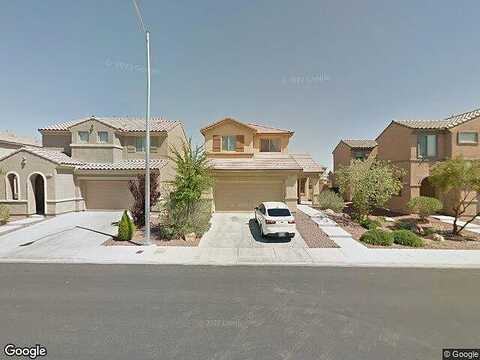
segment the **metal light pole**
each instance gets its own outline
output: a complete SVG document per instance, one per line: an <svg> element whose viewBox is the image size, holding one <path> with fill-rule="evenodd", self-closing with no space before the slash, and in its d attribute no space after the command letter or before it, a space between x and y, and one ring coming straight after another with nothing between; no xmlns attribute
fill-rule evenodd
<svg viewBox="0 0 480 360"><path fill-rule="evenodd" d="M150 232L150 161L150 86L151 82L150 59L150 32L145 27L140 10L135 0L132 0L134 6L142 29L145 34L146 40L146 51L147 73L147 101L146 108L145 131L145 181L145 232L144 245L151 245Z"/></svg>

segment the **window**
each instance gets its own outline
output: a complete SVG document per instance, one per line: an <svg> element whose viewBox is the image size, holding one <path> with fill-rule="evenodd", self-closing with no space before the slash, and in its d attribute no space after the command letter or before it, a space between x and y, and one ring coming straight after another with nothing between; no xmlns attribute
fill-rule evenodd
<svg viewBox="0 0 480 360"><path fill-rule="evenodd" d="M357 160L363 160L367 157L365 153L366 152L359 151L355 151L354 154L354 158Z"/></svg>
<svg viewBox="0 0 480 360"><path fill-rule="evenodd" d="M437 135L435 134L420 134L418 137L418 158L429 158L436 157L437 155Z"/></svg>
<svg viewBox="0 0 480 360"><path fill-rule="evenodd" d="M145 152L145 137L135 137L135 147L137 152Z"/></svg>
<svg viewBox="0 0 480 360"><path fill-rule="evenodd" d="M476 132L459 132L458 135L458 143L461 144L477 144L478 142L478 133Z"/></svg>
<svg viewBox="0 0 480 360"><path fill-rule="evenodd" d="M7 199L12 200L18 200L19 198L19 190L18 177L16 174L10 173L8 176L8 183L9 185Z"/></svg>
<svg viewBox="0 0 480 360"><path fill-rule="evenodd" d="M268 209L268 215L274 217L282 217L291 216L289 209L283 208L271 208L273 209Z"/></svg>
<svg viewBox="0 0 480 360"><path fill-rule="evenodd" d="M261 139L260 150L262 152L279 152L281 151L280 146L280 139Z"/></svg>
<svg viewBox="0 0 480 360"><path fill-rule="evenodd" d="M222 136L222 151L236 151L236 136Z"/></svg>
<svg viewBox="0 0 480 360"><path fill-rule="evenodd" d="M89 143L89 132L87 131L79 131L78 134L79 142L82 143Z"/></svg>
<svg viewBox="0 0 480 360"><path fill-rule="evenodd" d="M108 132L104 131L99 131L98 134L98 142L101 143L108 143Z"/></svg>

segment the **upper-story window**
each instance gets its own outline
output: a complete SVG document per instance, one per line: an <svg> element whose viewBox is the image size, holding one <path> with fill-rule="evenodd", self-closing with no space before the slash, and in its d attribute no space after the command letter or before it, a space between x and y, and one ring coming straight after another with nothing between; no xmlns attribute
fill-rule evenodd
<svg viewBox="0 0 480 360"><path fill-rule="evenodd" d="M89 132L87 131L79 131L78 134L78 139L80 143L89 143Z"/></svg>
<svg viewBox="0 0 480 360"><path fill-rule="evenodd" d="M355 151L354 154L354 158L357 160L365 160L367 156L367 154L365 152L361 151Z"/></svg>
<svg viewBox="0 0 480 360"><path fill-rule="evenodd" d="M108 143L108 132L106 131L98 131L98 142L101 143Z"/></svg>
<svg viewBox="0 0 480 360"><path fill-rule="evenodd" d="M146 145L145 147L146 142L145 137L135 137L135 147L137 152L145 152L145 151Z"/></svg>
<svg viewBox="0 0 480 360"><path fill-rule="evenodd" d="M228 135L230 136L222 136L222 151L236 151L236 136Z"/></svg>
<svg viewBox="0 0 480 360"><path fill-rule="evenodd" d="M260 148L260 152L279 152L281 151L280 140L281 139L261 139Z"/></svg>
<svg viewBox="0 0 480 360"><path fill-rule="evenodd" d="M465 132L459 132L458 135L458 143L461 144L478 144L478 133L476 132L471 131L467 131Z"/></svg>
<svg viewBox="0 0 480 360"><path fill-rule="evenodd" d="M432 158L437 156L437 135L435 134L420 134L418 137L418 152L417 157L420 158Z"/></svg>

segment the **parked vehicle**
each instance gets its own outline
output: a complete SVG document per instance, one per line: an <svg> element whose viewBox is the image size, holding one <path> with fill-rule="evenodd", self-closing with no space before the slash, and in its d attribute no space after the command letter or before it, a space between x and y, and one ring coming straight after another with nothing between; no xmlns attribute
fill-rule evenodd
<svg viewBox="0 0 480 360"><path fill-rule="evenodd" d="M255 208L255 219L259 226L262 237L272 235L282 237L294 237L296 228L295 225L295 220L288 207L285 203L279 202L264 202Z"/></svg>

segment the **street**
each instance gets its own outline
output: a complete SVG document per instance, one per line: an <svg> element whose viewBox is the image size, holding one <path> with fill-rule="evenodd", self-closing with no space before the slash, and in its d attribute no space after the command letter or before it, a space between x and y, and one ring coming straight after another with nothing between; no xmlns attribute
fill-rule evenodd
<svg viewBox="0 0 480 360"><path fill-rule="evenodd" d="M480 346L480 270L470 270L298 267L228 267L137 265L72 265L0 264L0 326L1 352L8 342L20 346L44 345L48 352L46 359L303 359L383 359L441 359L441 348L456 347L474 348Z"/></svg>

